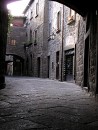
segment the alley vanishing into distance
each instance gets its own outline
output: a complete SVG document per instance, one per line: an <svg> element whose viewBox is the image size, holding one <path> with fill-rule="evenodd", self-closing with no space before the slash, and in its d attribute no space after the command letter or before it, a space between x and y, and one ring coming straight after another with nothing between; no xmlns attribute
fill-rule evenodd
<svg viewBox="0 0 98 130"><path fill-rule="evenodd" d="M0 130L98 130L98 100L91 96L84 90L79 86L78 86L73 83L64 82L60 82L56 80L42 79L38 78L26 77L6 77L6 88L1 90L0 91Z"/></svg>

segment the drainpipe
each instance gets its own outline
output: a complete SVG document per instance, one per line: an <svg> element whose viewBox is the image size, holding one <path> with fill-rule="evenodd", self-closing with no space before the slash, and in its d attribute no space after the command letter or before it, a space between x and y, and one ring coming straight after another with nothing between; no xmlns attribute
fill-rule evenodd
<svg viewBox="0 0 98 130"><path fill-rule="evenodd" d="M61 55L61 81L63 81L63 66L64 62L63 59L64 61L63 55L64 57L64 4L63 6L63 14L62 27L62 42Z"/></svg>
<svg viewBox="0 0 98 130"><path fill-rule="evenodd" d="M98 94L98 36L97 38L98 30L98 11L96 9L96 86L95 95Z"/></svg>

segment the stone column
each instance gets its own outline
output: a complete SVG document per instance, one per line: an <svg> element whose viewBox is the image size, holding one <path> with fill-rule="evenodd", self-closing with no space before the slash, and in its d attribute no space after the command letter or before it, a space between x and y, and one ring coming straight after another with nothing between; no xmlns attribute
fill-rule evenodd
<svg viewBox="0 0 98 130"><path fill-rule="evenodd" d="M0 0L0 89L4 88L5 86L5 53L6 49L7 37L8 23L8 15L6 7L4 0Z"/></svg>

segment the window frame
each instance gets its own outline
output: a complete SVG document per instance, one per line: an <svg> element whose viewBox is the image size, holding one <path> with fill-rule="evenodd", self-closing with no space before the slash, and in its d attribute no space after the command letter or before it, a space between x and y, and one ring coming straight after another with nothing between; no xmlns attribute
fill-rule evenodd
<svg viewBox="0 0 98 130"><path fill-rule="evenodd" d="M48 36L48 40L51 40L51 31L52 25L50 21L49 26Z"/></svg>
<svg viewBox="0 0 98 130"><path fill-rule="evenodd" d="M32 20L33 16L33 10L31 8L30 16L30 20Z"/></svg>
<svg viewBox="0 0 98 130"><path fill-rule="evenodd" d="M30 41L32 44L32 29L30 29Z"/></svg>
<svg viewBox="0 0 98 130"><path fill-rule="evenodd" d="M61 11L58 11L57 14L57 31L55 32L59 33L61 30Z"/></svg>
<svg viewBox="0 0 98 130"><path fill-rule="evenodd" d="M70 7L68 18L68 24L70 24L74 22L75 22L76 16L76 12L72 9Z"/></svg>
<svg viewBox="0 0 98 130"><path fill-rule="evenodd" d="M16 40L15 39L11 39L10 44L11 45L15 46L16 44Z"/></svg>
<svg viewBox="0 0 98 130"><path fill-rule="evenodd" d="M39 3L37 1L36 5L36 9L35 12L36 10L36 14L35 18L38 17L39 7Z"/></svg>
<svg viewBox="0 0 98 130"><path fill-rule="evenodd" d="M34 32L34 45L38 44L37 43L37 32L38 34L37 30L37 28Z"/></svg>

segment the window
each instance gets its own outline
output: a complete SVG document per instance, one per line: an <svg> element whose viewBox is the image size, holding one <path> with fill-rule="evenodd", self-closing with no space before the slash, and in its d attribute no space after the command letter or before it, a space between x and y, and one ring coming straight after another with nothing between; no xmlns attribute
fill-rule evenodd
<svg viewBox="0 0 98 130"><path fill-rule="evenodd" d="M32 42L32 30L30 30L30 42Z"/></svg>
<svg viewBox="0 0 98 130"><path fill-rule="evenodd" d="M28 25L28 18L26 18L26 21L24 26L27 27Z"/></svg>
<svg viewBox="0 0 98 130"><path fill-rule="evenodd" d="M71 9L70 8L68 19L68 24L74 22L75 20L75 11Z"/></svg>
<svg viewBox="0 0 98 130"><path fill-rule="evenodd" d="M29 11L26 17L26 21L25 24L26 28L29 24Z"/></svg>
<svg viewBox="0 0 98 130"><path fill-rule="evenodd" d="M89 29L90 25L90 14L88 12L86 22L86 33Z"/></svg>
<svg viewBox="0 0 98 130"><path fill-rule="evenodd" d="M34 45L38 44L37 43L37 30L35 30L35 36Z"/></svg>
<svg viewBox="0 0 98 130"><path fill-rule="evenodd" d="M75 11L71 9L70 10L70 16L74 16L75 15Z"/></svg>
<svg viewBox="0 0 98 130"><path fill-rule="evenodd" d="M14 40L12 39L10 43L10 45L16 45L16 40Z"/></svg>
<svg viewBox="0 0 98 130"><path fill-rule="evenodd" d="M26 37L28 37L27 31L26 33Z"/></svg>
<svg viewBox="0 0 98 130"><path fill-rule="evenodd" d="M37 1L36 6L36 16L34 17L37 17L38 16L39 6Z"/></svg>
<svg viewBox="0 0 98 130"><path fill-rule="evenodd" d="M30 20L32 20L33 16L33 11L31 10Z"/></svg>
<svg viewBox="0 0 98 130"><path fill-rule="evenodd" d="M51 23L49 23L49 28L48 39L48 40L52 39L50 38L51 34Z"/></svg>
<svg viewBox="0 0 98 130"><path fill-rule="evenodd" d="M58 34L61 30L61 14L60 10L57 14L57 32Z"/></svg>
<svg viewBox="0 0 98 130"><path fill-rule="evenodd" d="M54 62L52 62L52 71L54 68Z"/></svg>
<svg viewBox="0 0 98 130"><path fill-rule="evenodd" d="M49 23L49 37L51 34L51 23Z"/></svg>

